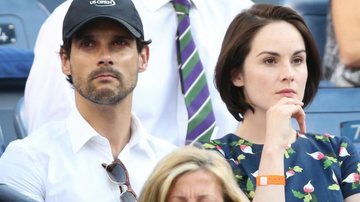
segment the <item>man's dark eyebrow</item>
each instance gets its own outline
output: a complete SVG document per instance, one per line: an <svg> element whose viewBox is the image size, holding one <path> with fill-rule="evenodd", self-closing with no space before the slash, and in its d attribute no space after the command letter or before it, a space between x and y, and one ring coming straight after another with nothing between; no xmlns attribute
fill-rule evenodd
<svg viewBox="0 0 360 202"><path fill-rule="evenodd" d="M128 40L132 40L130 41L135 40L135 37L131 35L117 35L113 37L116 39L121 39L124 40L122 39Z"/></svg>
<svg viewBox="0 0 360 202"><path fill-rule="evenodd" d="M90 34L81 32L80 33L76 33L73 37L73 38L75 41L86 40L92 39L94 37Z"/></svg>

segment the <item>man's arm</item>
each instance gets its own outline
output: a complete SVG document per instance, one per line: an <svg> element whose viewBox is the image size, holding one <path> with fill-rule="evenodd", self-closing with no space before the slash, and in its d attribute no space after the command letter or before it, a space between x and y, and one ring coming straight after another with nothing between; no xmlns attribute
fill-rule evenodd
<svg viewBox="0 0 360 202"><path fill-rule="evenodd" d="M16 191L38 201L44 201L43 174L40 164L41 162L38 158L32 157L32 152L24 148L21 144L21 140L10 143L4 153L0 159L0 184L5 184Z"/></svg>
<svg viewBox="0 0 360 202"><path fill-rule="evenodd" d="M332 0L331 10L334 29L335 34L337 42L339 46L340 58L342 62L347 66L352 67L360 67L360 0L349 0L345 1L341 0Z"/></svg>

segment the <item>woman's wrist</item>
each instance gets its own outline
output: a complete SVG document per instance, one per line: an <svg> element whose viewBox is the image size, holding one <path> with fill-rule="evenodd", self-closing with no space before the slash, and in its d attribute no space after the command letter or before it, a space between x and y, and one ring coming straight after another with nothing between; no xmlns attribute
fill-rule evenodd
<svg viewBox="0 0 360 202"><path fill-rule="evenodd" d="M268 147L264 145L264 146L261 157L258 174L261 175L284 175L284 156L285 148L269 146Z"/></svg>
<svg viewBox="0 0 360 202"><path fill-rule="evenodd" d="M256 177L256 185L259 186L276 185L283 185L283 187L286 183L285 176L283 175L260 175Z"/></svg>

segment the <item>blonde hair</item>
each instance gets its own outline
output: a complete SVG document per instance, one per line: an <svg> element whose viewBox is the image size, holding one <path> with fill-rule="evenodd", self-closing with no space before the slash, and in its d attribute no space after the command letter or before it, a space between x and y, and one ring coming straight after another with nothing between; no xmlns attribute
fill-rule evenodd
<svg viewBox="0 0 360 202"><path fill-rule="evenodd" d="M185 173L198 170L203 169L213 174L221 184L224 200L232 202L242 202L249 201L243 192L241 191L236 182L231 168L227 161L220 154L215 151L208 150L197 148L193 146L186 146L176 150L165 157L160 161L146 182L139 198L139 202L165 202L172 185L176 179L176 178Z"/></svg>

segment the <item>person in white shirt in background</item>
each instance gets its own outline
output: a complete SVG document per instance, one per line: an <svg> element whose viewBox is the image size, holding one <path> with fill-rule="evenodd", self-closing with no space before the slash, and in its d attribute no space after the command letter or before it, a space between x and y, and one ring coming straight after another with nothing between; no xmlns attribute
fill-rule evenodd
<svg viewBox="0 0 360 202"><path fill-rule="evenodd" d="M0 159L0 184L5 184L26 195L38 201L119 201L134 202L148 176L156 164L162 157L177 148L163 139L153 137L147 133L140 122L132 112L132 95L138 79L138 74L146 70L149 56L149 41L144 40L144 33L142 23L139 15L131 0L118 0L100 2L93 4L88 1L80 0L74 0L71 5L65 17L63 27L63 44L60 49L61 69L66 77L55 75L70 82L73 87L75 96L75 106L66 119L46 123L31 135L23 139L11 142Z"/></svg>
<svg viewBox="0 0 360 202"><path fill-rule="evenodd" d="M152 133L177 145L184 145L187 128L187 111L181 90L178 69L175 38L177 29L177 17L171 2L167 0L132 0L138 10L146 30L145 37L152 39L151 52L147 71L139 75L138 85L134 92L133 111L139 118L147 129ZM61 23L71 0L68 0L55 9L41 28L35 47L35 59L25 87L25 108L28 121L28 131L31 132L46 122L53 120L58 120L66 117L74 106L74 99L71 86L61 77L59 68L60 62L57 52L61 42L61 37L59 33ZM229 0L225 2L213 0L192 0L193 5L190 11L191 31L205 70L218 129L213 139L237 128L238 124L232 117L221 100L213 84L214 68L217 60L224 34L231 20L243 9L249 8L254 3L249 0Z"/></svg>

